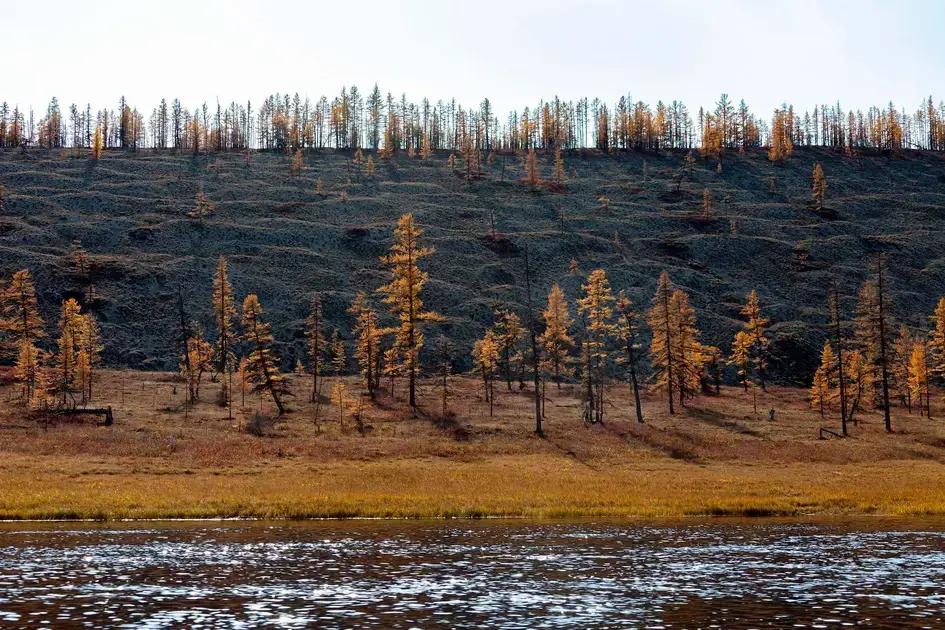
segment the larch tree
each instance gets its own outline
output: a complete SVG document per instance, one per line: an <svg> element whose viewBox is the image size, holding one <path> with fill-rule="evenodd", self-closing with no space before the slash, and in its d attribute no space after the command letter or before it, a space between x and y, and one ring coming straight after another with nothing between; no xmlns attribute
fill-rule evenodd
<svg viewBox="0 0 945 630"><path fill-rule="evenodd" d="M247 377L254 392L265 393L271 397L278 410L279 416L287 411L281 398L288 394L284 378L279 369L277 359L272 349L273 341L270 325L263 320L263 310L256 294L249 294L244 300L242 309L243 339L251 348L246 365Z"/></svg>
<svg viewBox="0 0 945 630"><path fill-rule="evenodd" d="M914 343L909 360L908 381L912 399L918 403L920 416L924 405L926 416L931 419L928 360L926 343L920 340Z"/></svg>
<svg viewBox="0 0 945 630"><path fill-rule="evenodd" d="M324 354L326 345L322 329L323 322L322 307L320 296L316 294L312 299L309 312L306 321L307 353L311 364L312 376L312 388L309 402L316 403L319 393L319 386L318 382L320 376L322 355Z"/></svg>
<svg viewBox="0 0 945 630"><path fill-rule="evenodd" d="M616 304L618 315L617 336L623 346L625 355L622 362L626 367L633 393L636 419L639 424L644 422L641 402L638 373L639 369L640 339L640 330L639 317L633 304L625 292L621 291L617 297Z"/></svg>
<svg viewBox="0 0 945 630"><path fill-rule="evenodd" d="M186 340L184 354L180 357L179 370L187 385L188 403L194 403L198 401L203 374L213 369L213 349L211 344L204 339L202 331L196 328Z"/></svg>
<svg viewBox="0 0 945 630"><path fill-rule="evenodd" d="M666 388L668 409L670 414L674 414L675 357L674 352L675 340L673 320L671 315L670 304L673 290L668 273L664 270L659 277L655 294L650 308L647 313L647 321L651 331L650 355L652 364L655 370L654 377L655 385L659 388Z"/></svg>
<svg viewBox="0 0 945 630"><path fill-rule="evenodd" d="M44 322L40 314L33 281L30 272L24 269L14 273L9 283L0 294L0 329L8 335L16 357L15 377L22 387L22 399L25 404L30 404L36 389L36 381L40 367L40 361L43 355L37 346L37 341L45 335Z"/></svg>
<svg viewBox="0 0 945 630"><path fill-rule="evenodd" d="M769 320L762 315L757 291L752 289L748 295L745 306L739 311L747 320L744 326L744 331L747 336L749 360L762 390L766 390L766 375L769 358L769 340L766 335L766 330Z"/></svg>
<svg viewBox="0 0 945 630"><path fill-rule="evenodd" d="M490 418L493 414L494 400L494 379L499 359L499 345L495 339L493 331L489 329L482 339L476 341L473 347L472 356L475 370L478 371L483 381L484 398L490 404Z"/></svg>
<svg viewBox="0 0 945 630"><path fill-rule="evenodd" d="M554 158L554 182L559 185L563 184L565 178L564 167L564 162L560 147L556 147Z"/></svg>
<svg viewBox="0 0 945 630"><path fill-rule="evenodd" d="M448 338L444 334L437 337L435 345L436 353L437 375L441 388L441 416L446 419L448 412L449 382L449 378L452 372L452 347Z"/></svg>
<svg viewBox="0 0 945 630"><path fill-rule="evenodd" d="M812 200L817 211L823 211L824 203L826 197L827 183L821 164L817 161L813 167L812 176Z"/></svg>
<svg viewBox="0 0 945 630"><path fill-rule="evenodd" d="M81 336L81 309L79 304L73 297L62 302L59 323L59 336L57 342L57 352L55 358L55 371L53 384L60 406L65 406L68 398L74 398L76 391L79 347Z"/></svg>
<svg viewBox="0 0 945 630"><path fill-rule="evenodd" d="M831 324L834 335L834 342L837 348L836 355L837 360L836 373L838 382L841 417L841 432L844 437L848 436L847 420L848 402L846 388L846 371L843 352L845 341L843 329L844 323L841 315L839 291L835 283L831 289L828 308L830 312Z"/></svg>
<svg viewBox="0 0 945 630"><path fill-rule="evenodd" d="M901 404L907 407L908 412L912 414L912 403L911 390L909 386L909 365L910 357L915 340L911 332L907 326L901 324L897 338L893 341L891 371L892 379Z"/></svg>
<svg viewBox="0 0 945 630"><path fill-rule="evenodd" d="M704 188L702 199L702 203L701 218L704 220L708 220L712 218L712 196L708 188Z"/></svg>
<svg viewBox="0 0 945 630"><path fill-rule="evenodd" d="M736 334L732 344L732 348L728 363L735 367L739 382L743 387L745 392L748 392L751 384L751 338L748 332L744 330L740 330Z"/></svg>
<svg viewBox="0 0 945 630"><path fill-rule="evenodd" d="M583 375L585 390L585 421L591 423L602 423L604 418L604 396L606 369L611 356L611 346L617 328L613 322L614 299L607 276L603 269L595 269L589 275L586 284L582 285L584 296L577 301L578 312L581 314L583 325L582 353L584 357Z"/></svg>
<svg viewBox="0 0 945 630"><path fill-rule="evenodd" d="M938 302L931 318L932 328L930 336L929 345L930 354L929 361L931 368L932 375L937 379L941 380L945 379L945 297L941 297Z"/></svg>
<svg viewBox="0 0 945 630"><path fill-rule="evenodd" d="M98 323L91 312L80 316L78 323L78 352L76 356L78 381L81 392L82 401L86 402L92 399L94 374L95 370L101 363L101 353L104 348Z"/></svg>
<svg viewBox="0 0 945 630"><path fill-rule="evenodd" d="M819 409L820 414L823 418L827 409L835 396L835 380L836 360L830 342L826 340L821 353L821 362L813 377L810 393L811 406Z"/></svg>
<svg viewBox="0 0 945 630"><path fill-rule="evenodd" d="M854 424L858 424L857 414L862 400L872 397L874 382L871 375L871 366L860 350L853 350L849 355L847 362L847 371L846 380L848 384L849 413L848 420Z"/></svg>
<svg viewBox="0 0 945 630"><path fill-rule="evenodd" d="M687 293L677 288L670 297L670 311L674 333L675 346L674 351L677 367L675 371L679 405L684 406L686 400L693 397L700 391L706 364L711 355L711 349L701 343L698 339L700 333L697 327L695 309L691 306Z"/></svg>
<svg viewBox="0 0 945 630"><path fill-rule="evenodd" d="M521 374L524 368L524 355L522 344L525 337L525 330L517 314L506 308L496 309L495 317L496 321L493 328L493 335L499 347L499 368L507 384L507 389L511 391L513 377L517 374Z"/></svg>
<svg viewBox="0 0 945 630"><path fill-rule="evenodd" d="M97 161L101 158L104 146L103 134L100 126L97 126L94 133L91 146L91 155L92 159Z"/></svg>
<svg viewBox="0 0 945 630"><path fill-rule="evenodd" d="M232 287L228 279L228 265L225 257L221 256L218 261L212 285L212 303L214 320L217 330L217 339L214 347L215 367L221 378L221 404L227 405L232 394L232 374L236 360L233 351L236 334L234 320L236 316Z"/></svg>
<svg viewBox="0 0 945 630"><path fill-rule="evenodd" d="M18 348L20 344L25 342L34 343L45 335L44 328L45 324L39 311L34 282L29 270L24 269L14 273L9 283L0 295L0 321L3 331L7 333L13 341L14 348Z"/></svg>
<svg viewBox="0 0 945 630"><path fill-rule="evenodd" d="M548 294L547 305L543 313L545 328L540 338L544 353L546 363L555 380L558 389L560 392L562 376L567 376L570 371L570 352L574 344L569 332L572 322L566 297L558 284L553 284Z"/></svg>
<svg viewBox="0 0 945 630"><path fill-rule="evenodd" d="M538 170L537 156L534 148L531 148L525 158L525 171L526 175L525 179L526 183L533 187L537 186L540 182L540 178Z"/></svg>
<svg viewBox="0 0 945 630"><path fill-rule="evenodd" d="M890 337L893 327L890 321L890 307L882 253L876 260L875 277L865 283L860 290L854 323L854 337L857 347L862 353L868 364L868 377L870 381L869 402L884 411L884 426L887 432L892 432L889 398L890 364L893 342Z"/></svg>
<svg viewBox="0 0 945 630"><path fill-rule="evenodd" d="M419 261L433 253L433 249L421 246L422 230L416 223L412 214L408 212L400 218L394 231L395 241L387 255L381 258L391 273L391 281L379 289L394 315L398 318L399 324L395 329L395 342L408 379L408 406L416 408L416 384L421 349L423 345L422 323L441 320L439 315L431 311L424 311L421 293L429 275L420 269Z"/></svg>
<svg viewBox="0 0 945 630"><path fill-rule="evenodd" d="M333 375L339 378L344 375L347 369L347 355L345 345L338 329L334 329L328 343L327 355L327 363Z"/></svg>
<svg viewBox="0 0 945 630"><path fill-rule="evenodd" d="M366 295L362 292L358 292L348 311L355 319L353 331L355 337L354 354L370 398L375 398L379 377L377 373L378 363L377 358L381 354L380 343L383 332L378 325L378 317L376 311L370 306Z"/></svg>

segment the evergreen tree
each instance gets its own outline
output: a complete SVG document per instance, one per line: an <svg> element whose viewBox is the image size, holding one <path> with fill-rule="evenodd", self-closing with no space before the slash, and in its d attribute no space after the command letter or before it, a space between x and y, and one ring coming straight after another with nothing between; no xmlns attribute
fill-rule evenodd
<svg viewBox="0 0 945 630"><path fill-rule="evenodd" d="M582 285L584 296L578 300L578 310L582 317L584 332L582 343L585 360L584 370L585 390L585 422L602 423L604 416L604 402L605 372L611 356L611 343L617 329L613 322L613 307L615 301L604 269L595 269L589 275L586 284Z"/></svg>
<svg viewBox="0 0 945 630"><path fill-rule="evenodd" d="M740 312L747 320L744 326L744 331L746 335L748 357L762 390L766 390L766 373L769 357L769 341L766 335L766 330L769 320L762 316L757 291L753 289L749 294L745 305Z"/></svg>
<svg viewBox="0 0 945 630"><path fill-rule="evenodd" d="M278 367L278 361L272 349L273 339L270 325L262 319L263 309L256 295L250 293L243 302L243 340L250 346L251 350L247 358L247 377L254 392L265 392L271 397L278 410L279 416L286 412L282 397L288 394L284 378Z"/></svg>
<svg viewBox="0 0 945 630"><path fill-rule="evenodd" d="M655 371L654 378L657 388L666 388L669 414L674 414L674 395L676 360L674 355L675 337L675 329L670 309L670 302L672 295L672 286L668 274L665 270L659 277L656 290L651 307L647 313L647 322L651 329L651 340L650 351L651 361Z"/></svg>
<svg viewBox="0 0 945 630"><path fill-rule="evenodd" d="M311 363L312 374L313 378L310 402L316 403L318 395L318 380L320 376L322 355L325 351L326 344L322 331L322 308L320 296L316 294L312 299L309 314L306 320L306 329L308 356Z"/></svg>
<svg viewBox="0 0 945 630"><path fill-rule="evenodd" d="M12 276L10 282L0 294L0 323L4 332L9 336L15 350L19 353L24 343L33 345L45 335L44 328L44 322L39 312L34 283L29 270L24 269L16 272Z"/></svg>
<svg viewBox="0 0 945 630"><path fill-rule="evenodd" d="M377 313L369 306L366 295L362 292L358 292L348 311L355 317L354 332L355 339L354 354L360 368L369 395L372 399L375 397L379 376L376 372L378 355L380 354L380 341L382 332L378 325Z"/></svg>
<svg viewBox="0 0 945 630"><path fill-rule="evenodd" d="M496 321L493 330L493 336L499 348L499 368L507 384L507 389L511 392L513 376L520 374L524 368L524 355L522 345L525 335L525 330L517 314L507 309L502 308L497 310L495 314Z"/></svg>
<svg viewBox="0 0 945 630"><path fill-rule="evenodd" d="M475 368L483 379L484 397L490 406L490 418L493 414L494 396L494 378L499 359L499 345L496 340L493 331L489 330L482 339L475 341L472 354Z"/></svg>
<svg viewBox="0 0 945 630"><path fill-rule="evenodd" d="M926 344L921 341L916 341L913 346L909 361L909 386L912 399L917 402L921 414L924 402L926 416L931 419L928 360Z"/></svg>
<svg viewBox="0 0 945 630"><path fill-rule="evenodd" d="M941 297L938 302L931 320L933 325L929 342L931 374L939 380L945 379L945 297Z"/></svg>
<svg viewBox="0 0 945 630"><path fill-rule="evenodd" d="M57 353L55 359L55 370L53 388L58 397L60 406L65 406L68 398L73 398L76 391L79 347L81 336L81 309L76 299L70 298L62 302L59 323L59 337L57 341Z"/></svg>
<svg viewBox="0 0 945 630"><path fill-rule="evenodd" d="M561 388L561 377L569 374L570 351L573 346L573 341L569 334L569 329L572 323L566 298L563 292L557 284L553 284L549 292L546 309L542 312L545 323L545 329L540 338L546 361L554 377L559 392Z"/></svg>
<svg viewBox="0 0 945 630"><path fill-rule="evenodd" d="M830 342L826 341L822 350L820 365L814 375L810 393L811 405L820 410L820 415L824 418L826 409L835 397L835 380L836 360Z"/></svg>
<svg viewBox="0 0 945 630"><path fill-rule="evenodd" d="M644 422L640 397L638 377L639 350L640 346L639 339L639 317L631 301L623 291L618 293L616 304L619 315L617 331L617 336L623 345L626 354L624 360L630 380L634 398L636 419L639 424Z"/></svg>
<svg viewBox="0 0 945 630"><path fill-rule="evenodd" d="M823 210L827 187L827 182L821 165L818 161L813 167L812 178L812 198L817 211Z"/></svg>
<svg viewBox="0 0 945 630"><path fill-rule="evenodd" d="M675 371L679 405L684 406L686 400L693 397L699 392L706 365L711 355L711 349L700 343L698 339L699 331L697 327L695 310L689 302L688 295L680 289L675 289L671 297L669 310L674 331L675 346L674 351L677 367Z"/></svg>
<svg viewBox="0 0 945 630"><path fill-rule="evenodd" d="M421 229L415 222L412 214L406 213L400 219L394 231L395 240L388 255L382 258L382 262L390 268L391 282L379 289L392 312L399 320L399 325L395 330L395 344L408 378L408 406L416 408L416 383L420 352L423 345L423 334L420 327L423 323L442 319L433 311L424 311L421 296L422 289L428 278L428 274L419 268L419 260L432 254L434 250L420 245Z"/></svg>
<svg viewBox="0 0 945 630"><path fill-rule="evenodd" d="M221 404L227 404L230 398L231 375L234 368L235 358L232 350L236 334L234 323L236 312L234 304L232 287L229 282L227 261L225 257L220 256L212 284L212 302L215 324L217 328L217 338L214 350L216 369L221 377Z"/></svg>

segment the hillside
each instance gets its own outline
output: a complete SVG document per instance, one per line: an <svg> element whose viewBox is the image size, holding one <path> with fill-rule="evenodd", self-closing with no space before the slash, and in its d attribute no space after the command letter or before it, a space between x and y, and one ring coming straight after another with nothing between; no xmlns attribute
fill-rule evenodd
<svg viewBox="0 0 945 630"><path fill-rule="evenodd" d="M90 253L96 272L94 309L102 323L108 364L150 369L173 369L177 289L182 287L189 311L212 333L209 311L210 278L218 255L229 256L232 282L240 296L256 291L271 319L286 368L304 351L303 322L312 293L322 291L329 325L348 329L346 309L356 290L372 291L386 279L377 258L386 251L394 222L405 210L414 212L436 252L428 261L427 304L449 318L444 327L465 351L488 323L498 301L521 307L524 301L521 249L527 244L538 275L536 299L542 302L549 285L557 280L573 300L582 280L567 271L573 258L583 273L604 266L615 289L626 289L639 306L648 304L659 271L669 270L673 282L689 291L707 341L728 349L745 293L756 287L772 326L775 371L790 380L805 380L821 343L826 286L836 276L852 302L870 252L889 251L889 274L899 316L921 325L945 289L945 163L941 155L909 152L899 157L873 156L847 157L828 150L798 149L786 165L771 164L762 152L726 156L721 174L712 162L697 161L692 178L683 177L678 194L674 179L681 171L684 153L566 154L567 183L565 192L533 191L524 183L521 157L496 155L482 180L468 182L447 168L447 153L425 161L402 156L379 162L374 177L365 177L346 152L307 153L303 174L292 176L289 155L271 154L203 156L109 152L98 162L57 152L0 151L0 182L6 189L5 209L0 220L0 274L28 266L36 277L43 313L51 326L62 297L82 293L83 281L65 256L75 240ZM827 205L836 218L817 217L808 205L813 162L822 162L829 184ZM202 226L186 217L200 188L219 206ZM715 221L696 221L705 187L713 194ZM500 239L485 239L493 211ZM543 175L551 175L551 157L541 156ZM316 194L317 179L324 183L325 195Z"/></svg>

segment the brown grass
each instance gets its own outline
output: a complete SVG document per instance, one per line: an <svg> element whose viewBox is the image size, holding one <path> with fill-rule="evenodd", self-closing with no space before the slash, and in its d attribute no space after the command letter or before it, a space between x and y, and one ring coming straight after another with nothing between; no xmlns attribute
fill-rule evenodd
<svg viewBox="0 0 945 630"><path fill-rule="evenodd" d="M104 428L81 422L58 423L46 429L9 403L0 408L0 518L329 517L570 516L663 517L694 515L945 514L945 430L942 422L895 411L893 435L885 434L878 414L866 414L847 440L817 440L817 427L837 425L836 419L823 420L805 407L802 390L775 387L759 396L758 415L741 391L726 387L720 397L702 397L677 416L668 416L658 395L645 398L646 425L632 422L626 387L613 387L609 419L604 426L582 426L579 403L568 386L559 394L550 387L544 440L534 436L528 392L501 390L494 418L490 418L474 380L455 378L451 407L457 416L445 422L432 410L439 406L432 384L423 386L420 414L406 413L402 400L383 396L365 407L366 436L358 433L349 410L342 430L337 407L324 402L319 432L313 424L314 407L307 402L308 378L291 377L294 410L276 424L272 437L256 437L238 430L255 411L272 412L271 404L248 396L246 408L236 405L232 422L214 402L218 384L204 384L203 402L184 412L182 387L165 373L105 372L94 404L114 406L117 425ZM13 392L4 387L0 400L8 400ZM767 418L770 407L777 411L774 422Z"/></svg>

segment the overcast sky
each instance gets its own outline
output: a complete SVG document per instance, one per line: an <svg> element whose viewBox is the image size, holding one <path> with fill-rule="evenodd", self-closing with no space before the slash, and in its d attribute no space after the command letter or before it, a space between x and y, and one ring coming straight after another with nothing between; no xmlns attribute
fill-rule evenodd
<svg viewBox="0 0 945 630"><path fill-rule="evenodd" d="M122 94L146 113L162 97L179 97L188 108L205 101L253 100L254 105L271 92L297 92L314 98L336 94L343 84L407 94L409 99L456 97L467 106L489 96L497 114L558 95L565 99L596 96L611 101L623 93L647 102L682 100L693 109L713 103L723 91L763 115L785 100L802 109L839 100L845 108L895 102L913 111L928 94L945 99L945 0L867 1L780 1L740 0L633 2L612 0L570 1L478 0L474 2L430 1L280 1L0 0L3 27L1 100L43 109L52 95L66 105L73 102L112 107Z"/></svg>

